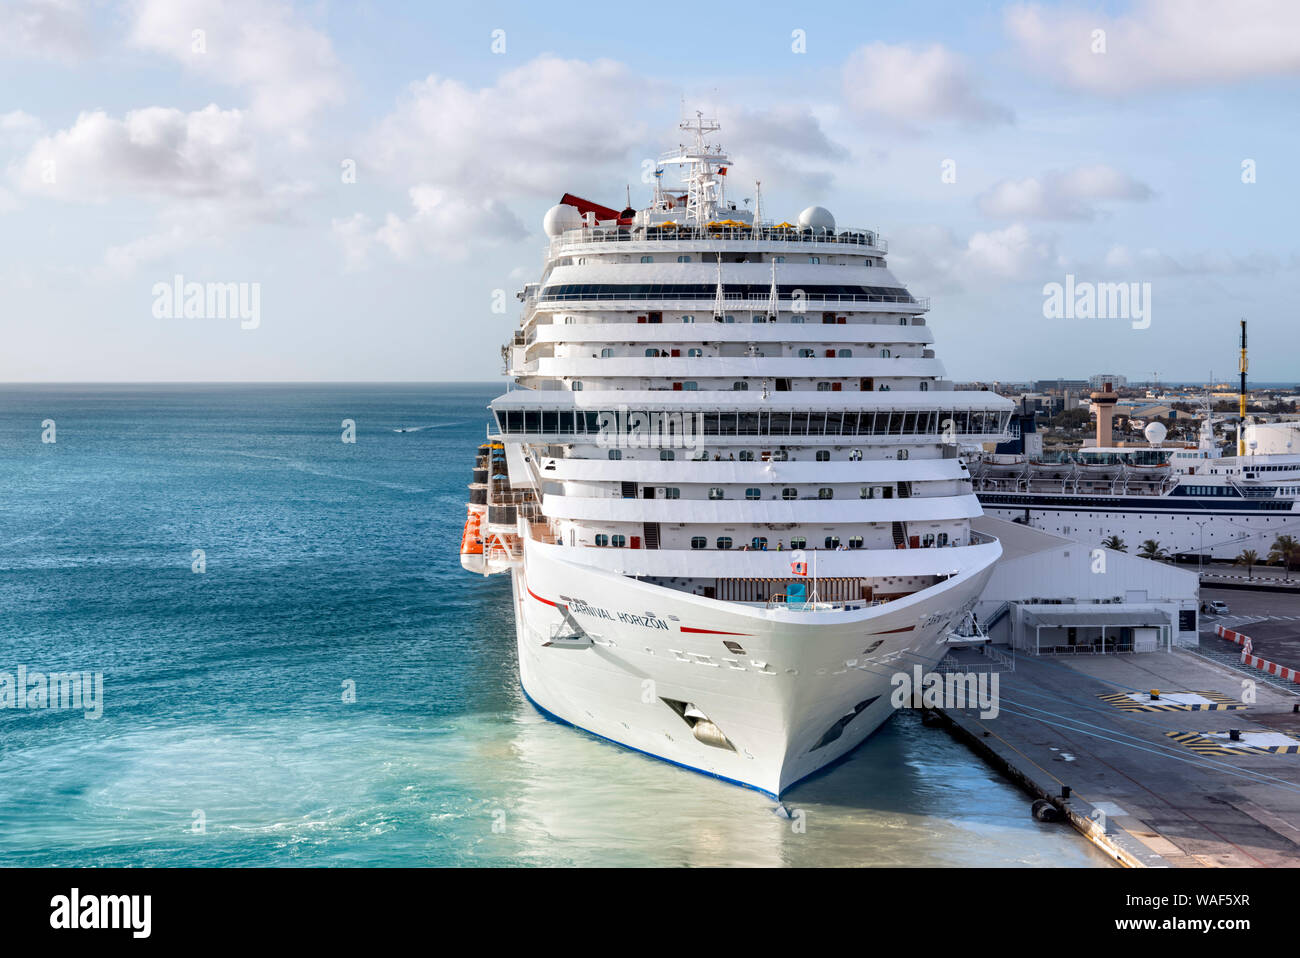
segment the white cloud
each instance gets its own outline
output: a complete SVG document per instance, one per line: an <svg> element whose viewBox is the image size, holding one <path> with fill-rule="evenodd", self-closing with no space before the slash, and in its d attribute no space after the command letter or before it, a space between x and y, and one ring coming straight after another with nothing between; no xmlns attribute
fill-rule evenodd
<svg viewBox="0 0 1300 958"><path fill-rule="evenodd" d="M1173 87L1237 81L1257 77L1300 73L1300 5L1291 0L1239 0L1230 4L1217 0L1137 0L1131 12L1117 17L1079 10L1064 12L1034 4L1009 8L1004 19L1008 30L1024 54L1043 71L1071 87L1106 94L1119 94L1145 88ZM1094 30L1105 31L1105 53L1094 53Z"/></svg>
<svg viewBox="0 0 1300 958"><path fill-rule="evenodd" d="M1002 230L974 232L964 244L947 228L934 225L904 228L896 234L891 264L892 272L922 293L960 290L965 287L986 287L1002 282L1036 279L1061 263L1053 237L1033 234L1024 224L1015 223Z"/></svg>
<svg viewBox="0 0 1300 958"><path fill-rule="evenodd" d="M849 149L830 137L819 118L806 105L778 104L760 110L720 109L718 118L721 125L720 140L743 174L737 185L749 196L753 180L757 179L788 192L798 192L805 195L821 195L830 192L834 174L825 168L826 164L841 164L849 158Z"/></svg>
<svg viewBox="0 0 1300 958"><path fill-rule="evenodd" d="M637 116L643 114L656 85L611 60L588 62L542 56L501 75L493 86L473 89L456 80L433 75L411 86L407 98L380 124L373 151L357 157L363 163L390 174L474 196L558 195L567 188L580 193L590 183L565 183L578 169L589 177L615 166L622 176L641 159L633 152L646 141L647 127Z"/></svg>
<svg viewBox="0 0 1300 958"><path fill-rule="evenodd" d="M846 104L856 111L888 118L903 128L915 129L934 121L955 120L974 126L1010 122L1013 116L1006 108L984 98L975 88L975 81L965 63L955 54L938 43L920 51L909 47L876 43L859 48L850 55L841 71Z"/></svg>
<svg viewBox="0 0 1300 958"><path fill-rule="evenodd" d="M1100 201L1141 201L1150 197L1152 191L1145 184L1105 164L1076 168L1062 172L1052 171L1039 178L1001 181L977 199L978 208L986 215L1006 219L1092 219L1096 214L1096 203Z"/></svg>
<svg viewBox="0 0 1300 958"><path fill-rule="evenodd" d="M618 203L622 195L604 195L631 176L639 177L648 130L642 116L660 88L609 59L586 62L542 56L503 74L492 85L474 89L458 81L433 75L413 85L394 111L381 122L364 150L354 151L360 166L385 178L414 184L409 191L413 210L404 214L388 213L378 226L363 212L333 221L333 233L343 248L348 268L359 268L377 248L405 262L429 252L460 257L476 245L501 243L527 236L527 229L508 205L520 198L558 198L565 189Z"/></svg>
<svg viewBox="0 0 1300 958"><path fill-rule="evenodd" d="M522 239L528 233L522 222L506 205L495 199L474 200L451 194L437 187L423 184L409 190L413 210L406 218L390 212L376 229L368 217L360 213L332 222L333 235L341 243L348 267L353 270L365 265L373 249L382 248L399 261L410 262L422 255L432 253L451 259L464 259L473 247Z"/></svg>
<svg viewBox="0 0 1300 958"><path fill-rule="evenodd" d="M204 198L254 197L262 193L246 115L237 110L222 110L214 105L187 114L174 108L152 107L131 111L120 120L100 111L81 114L70 128L40 138L12 173L25 191L62 199L97 202L121 196Z"/></svg>
<svg viewBox="0 0 1300 958"><path fill-rule="evenodd" d="M291 138L300 139L308 122L322 109L341 100L343 91L337 59L328 37L302 20L290 5L279 0L133 0L129 40L135 46L168 56L196 74L246 91L250 97L249 110L261 125L273 126ZM202 30L202 52L195 51L195 30Z"/></svg>
<svg viewBox="0 0 1300 958"><path fill-rule="evenodd" d="M0 51L15 56L45 58L69 62L93 54L93 42L84 4L76 0L7 0L6 4L0 7Z"/></svg>

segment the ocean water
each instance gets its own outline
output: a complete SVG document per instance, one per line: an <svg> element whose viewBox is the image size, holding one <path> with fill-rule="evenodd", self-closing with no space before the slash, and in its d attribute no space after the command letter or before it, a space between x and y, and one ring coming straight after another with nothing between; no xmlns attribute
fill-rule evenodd
<svg viewBox="0 0 1300 958"><path fill-rule="evenodd" d="M779 816L770 798L651 760L543 719L519 692L507 580L462 572L457 555L472 457L483 437L492 385L166 386L0 386L0 670L103 672L103 715L96 720L72 710L0 710L0 864L117 866L578 865L1104 865L1104 858L1064 826L1032 822L1027 798L943 733L901 714L841 764L791 790L785 804L804 813L797 823ZM356 421L356 444L341 442L343 419ZM55 443L42 443L43 421L54 420ZM204 550L206 571L193 572L194 550Z"/></svg>

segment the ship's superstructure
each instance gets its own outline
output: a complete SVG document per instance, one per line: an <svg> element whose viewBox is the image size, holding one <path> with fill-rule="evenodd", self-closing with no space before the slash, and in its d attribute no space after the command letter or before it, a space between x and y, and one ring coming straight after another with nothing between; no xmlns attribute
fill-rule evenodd
<svg viewBox="0 0 1300 958"><path fill-rule="evenodd" d="M1196 444L1166 441L1166 426L1155 421L1146 427L1146 444L1114 445L1110 429L1116 396L1108 385L1091 395L1097 420L1095 445L1045 456L1031 416L1016 417L1012 426L1019 435L1001 452L981 455L971 465L975 488L986 513L1097 545L1115 535L1134 551L1150 539L1168 556L1195 554L1209 559L1232 560L1250 549L1263 561L1280 536L1300 536L1300 422L1258 423L1247 421L1243 399L1234 446L1240 454L1225 456L1215 433L1216 421L1207 403Z"/></svg>
<svg viewBox="0 0 1300 958"><path fill-rule="evenodd" d="M698 117L682 125L691 142L661 159L650 205L616 211L567 194L544 218L549 242L540 279L521 291L522 318L502 356L516 387L491 403L496 430L479 452L461 558L467 569L512 575L521 683L536 705L571 724L638 750L774 794L848 751L891 714L891 676L935 665L978 597L1001 547L969 526L980 511L960 449L1003 437L1012 403L990 392L954 391L933 351L925 300L913 297L886 267L887 245L876 229L839 229L828 210L810 206L793 222L764 220L758 192L752 214L726 198L729 156L706 141L717 125ZM664 169L685 166L684 190L663 187Z"/></svg>

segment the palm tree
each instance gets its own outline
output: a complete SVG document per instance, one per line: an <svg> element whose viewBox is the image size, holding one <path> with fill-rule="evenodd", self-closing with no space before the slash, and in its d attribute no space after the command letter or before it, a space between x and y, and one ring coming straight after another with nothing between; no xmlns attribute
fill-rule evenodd
<svg viewBox="0 0 1300 958"><path fill-rule="evenodd" d="M1101 544L1103 548L1120 552L1127 552L1126 542L1117 535L1113 534L1103 540Z"/></svg>
<svg viewBox="0 0 1300 958"><path fill-rule="evenodd" d="M1285 568L1285 578L1289 580L1289 574L1294 564L1300 560L1300 542L1292 535L1281 535L1276 538L1268 556L1268 562L1283 564Z"/></svg>
<svg viewBox="0 0 1300 958"><path fill-rule="evenodd" d="M1138 556L1142 558L1153 560L1161 560L1167 558L1167 553L1165 549L1161 547L1157 540L1149 539L1142 542Z"/></svg>
<svg viewBox="0 0 1300 958"><path fill-rule="evenodd" d="M1254 550L1248 549L1242 551L1236 559L1234 564L1239 565L1245 565L1248 569L1248 578L1253 578L1253 565L1258 564L1259 560L1258 553Z"/></svg>

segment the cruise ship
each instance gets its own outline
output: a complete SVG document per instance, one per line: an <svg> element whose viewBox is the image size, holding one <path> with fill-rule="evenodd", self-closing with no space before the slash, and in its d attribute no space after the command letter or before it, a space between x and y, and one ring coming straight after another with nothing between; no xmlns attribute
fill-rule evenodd
<svg viewBox="0 0 1300 958"><path fill-rule="evenodd" d="M522 318L502 353L512 388L490 404L494 425L476 458L461 552L466 570L511 575L521 687L547 715L637 751L776 796L855 747L893 713L891 675L935 666L953 634L970 634L972 609L1002 548L970 525L981 512L961 450L1004 437L1013 403L988 391L955 391L934 351L926 300L915 297L888 271L886 242L875 229L839 227L826 208L811 206L791 221L762 218L761 184L755 183L753 208L728 200L724 186L737 180L728 154L710 141L719 124L698 115L680 125L687 143L659 160L648 207L615 210L566 193L543 219L547 242L540 279L521 290ZM674 190L662 182L668 167L681 168L684 183Z"/></svg>
<svg viewBox="0 0 1300 958"><path fill-rule="evenodd" d="M1234 560L1246 549L1266 558L1278 536L1300 536L1300 422L1243 423L1235 455L1226 455L1214 432L1217 422L1207 405L1196 444L1167 441L1165 425L1154 421L1145 428L1146 442L1115 444L1112 423L1117 395L1109 383L1090 395L1097 418L1095 445L1046 456L1031 415L1014 415L1011 424L1012 437L970 463L975 489L986 513L1095 545L1116 536L1133 552L1150 539L1168 556L1200 556L1207 560Z"/></svg>

